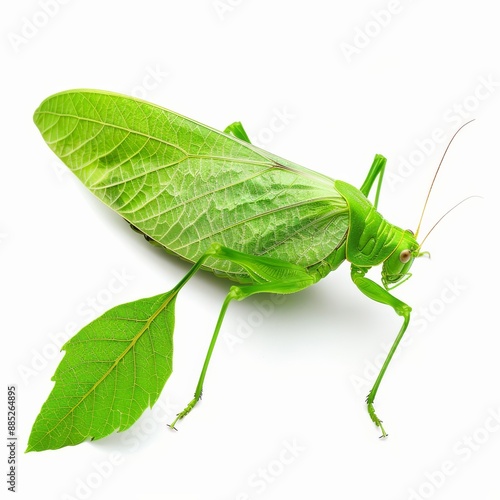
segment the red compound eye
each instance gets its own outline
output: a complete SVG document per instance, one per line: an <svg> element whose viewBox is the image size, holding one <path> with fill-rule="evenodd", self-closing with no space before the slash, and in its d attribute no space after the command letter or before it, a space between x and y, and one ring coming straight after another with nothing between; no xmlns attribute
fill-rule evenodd
<svg viewBox="0 0 500 500"><path fill-rule="evenodd" d="M412 255L410 250L406 249L401 252L399 258L402 263L407 263L411 259L411 255Z"/></svg>

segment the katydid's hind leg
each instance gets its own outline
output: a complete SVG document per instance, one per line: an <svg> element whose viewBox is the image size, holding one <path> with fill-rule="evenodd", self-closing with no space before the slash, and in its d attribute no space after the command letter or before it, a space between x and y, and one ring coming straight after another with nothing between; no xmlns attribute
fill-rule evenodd
<svg viewBox="0 0 500 500"><path fill-rule="evenodd" d="M185 417L194 407L201 398L203 390L203 384L205 376L216 341L229 304L234 298L230 292L225 299L219 315L218 319L203 366L199 380L194 394L194 398L189 402L185 409L178 413L174 421L170 425L171 428L176 430L175 425L178 421Z"/></svg>
<svg viewBox="0 0 500 500"><path fill-rule="evenodd" d="M411 311L411 307L396 298L379 285L364 276L366 271L352 265L351 270L351 276L353 281L361 292L373 300L391 306L397 314L403 317L403 323L397 336L386 358L374 384L368 395L366 400L368 412L372 420L382 431L382 437L386 437L387 434L383 426L374 409L374 400L382 379L391 360L409 324Z"/></svg>
<svg viewBox="0 0 500 500"><path fill-rule="evenodd" d="M235 137L248 143L252 143L251 142L241 122L234 122L228 126L224 129L224 133L231 135Z"/></svg>
<svg viewBox="0 0 500 500"><path fill-rule="evenodd" d="M374 203L374 207L377 208L383 178L385 171L386 161L387 161L385 157L379 154L376 154L372 164L365 180L360 190L367 198L375 181L378 176L378 181Z"/></svg>
<svg viewBox="0 0 500 500"><path fill-rule="evenodd" d="M232 286L224 301L217 322L205 359L193 398L182 412L180 412L170 426L175 429L175 424L189 413L200 399L203 391L203 384L208 367L229 303L233 300L241 301L250 296L259 293L266 293L289 294L303 289L315 283L317 279L309 274L306 270L298 266L274 259L253 256L232 250L222 246L212 245L212 257L228 260L243 266L252 277L257 277L263 281L254 285Z"/></svg>

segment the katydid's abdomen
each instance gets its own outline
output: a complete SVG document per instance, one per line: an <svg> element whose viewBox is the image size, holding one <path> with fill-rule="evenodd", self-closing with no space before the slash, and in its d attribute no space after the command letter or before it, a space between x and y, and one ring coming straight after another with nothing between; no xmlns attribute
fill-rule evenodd
<svg viewBox="0 0 500 500"><path fill-rule="evenodd" d="M45 100L36 112L35 119L45 139L53 150L94 194L143 233L176 255L194 263L214 241L246 254L271 257L311 268L326 260L340 246L347 232L348 214L346 201L334 187L334 181L253 146L165 109L122 96L108 93L106 107L100 106L104 96L100 92L84 91L80 93L62 93ZM210 259L203 266L237 281L245 281L246 273L241 267L231 263ZM77 144L83 132L87 138L85 151L70 145ZM72 131L61 139L57 131L62 127ZM145 116L131 123L127 116Z"/></svg>

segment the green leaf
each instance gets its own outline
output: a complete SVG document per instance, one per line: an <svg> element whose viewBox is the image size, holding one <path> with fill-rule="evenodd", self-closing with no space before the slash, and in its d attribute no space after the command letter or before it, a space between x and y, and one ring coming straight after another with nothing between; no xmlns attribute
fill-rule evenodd
<svg viewBox="0 0 500 500"><path fill-rule="evenodd" d="M33 426L26 451L39 451L79 444L88 438L99 439L117 431L122 431L130 427L140 416L147 407L153 406L172 371L174 309L177 290L149 298L120 305L108 311L85 327L62 347L67 352L54 374L55 386L41 410Z"/></svg>

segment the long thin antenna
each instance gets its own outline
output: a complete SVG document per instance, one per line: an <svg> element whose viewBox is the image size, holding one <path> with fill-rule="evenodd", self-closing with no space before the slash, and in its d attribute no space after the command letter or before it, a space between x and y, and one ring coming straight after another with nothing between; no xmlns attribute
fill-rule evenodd
<svg viewBox="0 0 500 500"><path fill-rule="evenodd" d="M421 215L415 234L415 239L417 238L423 218L430 196L431 192L440 169L447 152L453 140L460 131L463 128L474 120L474 118L461 126L454 134L450 140L442 156L437 169L434 176L427 195Z"/></svg>
<svg viewBox="0 0 500 500"><path fill-rule="evenodd" d="M460 205L466 201L467 201L472 198L482 198L481 196L477 195L471 195L462 200L455 205L451 208L443 215L437 221L428 232L422 241L420 245L421 248L423 244L430 234L435 228L446 216Z"/></svg>

